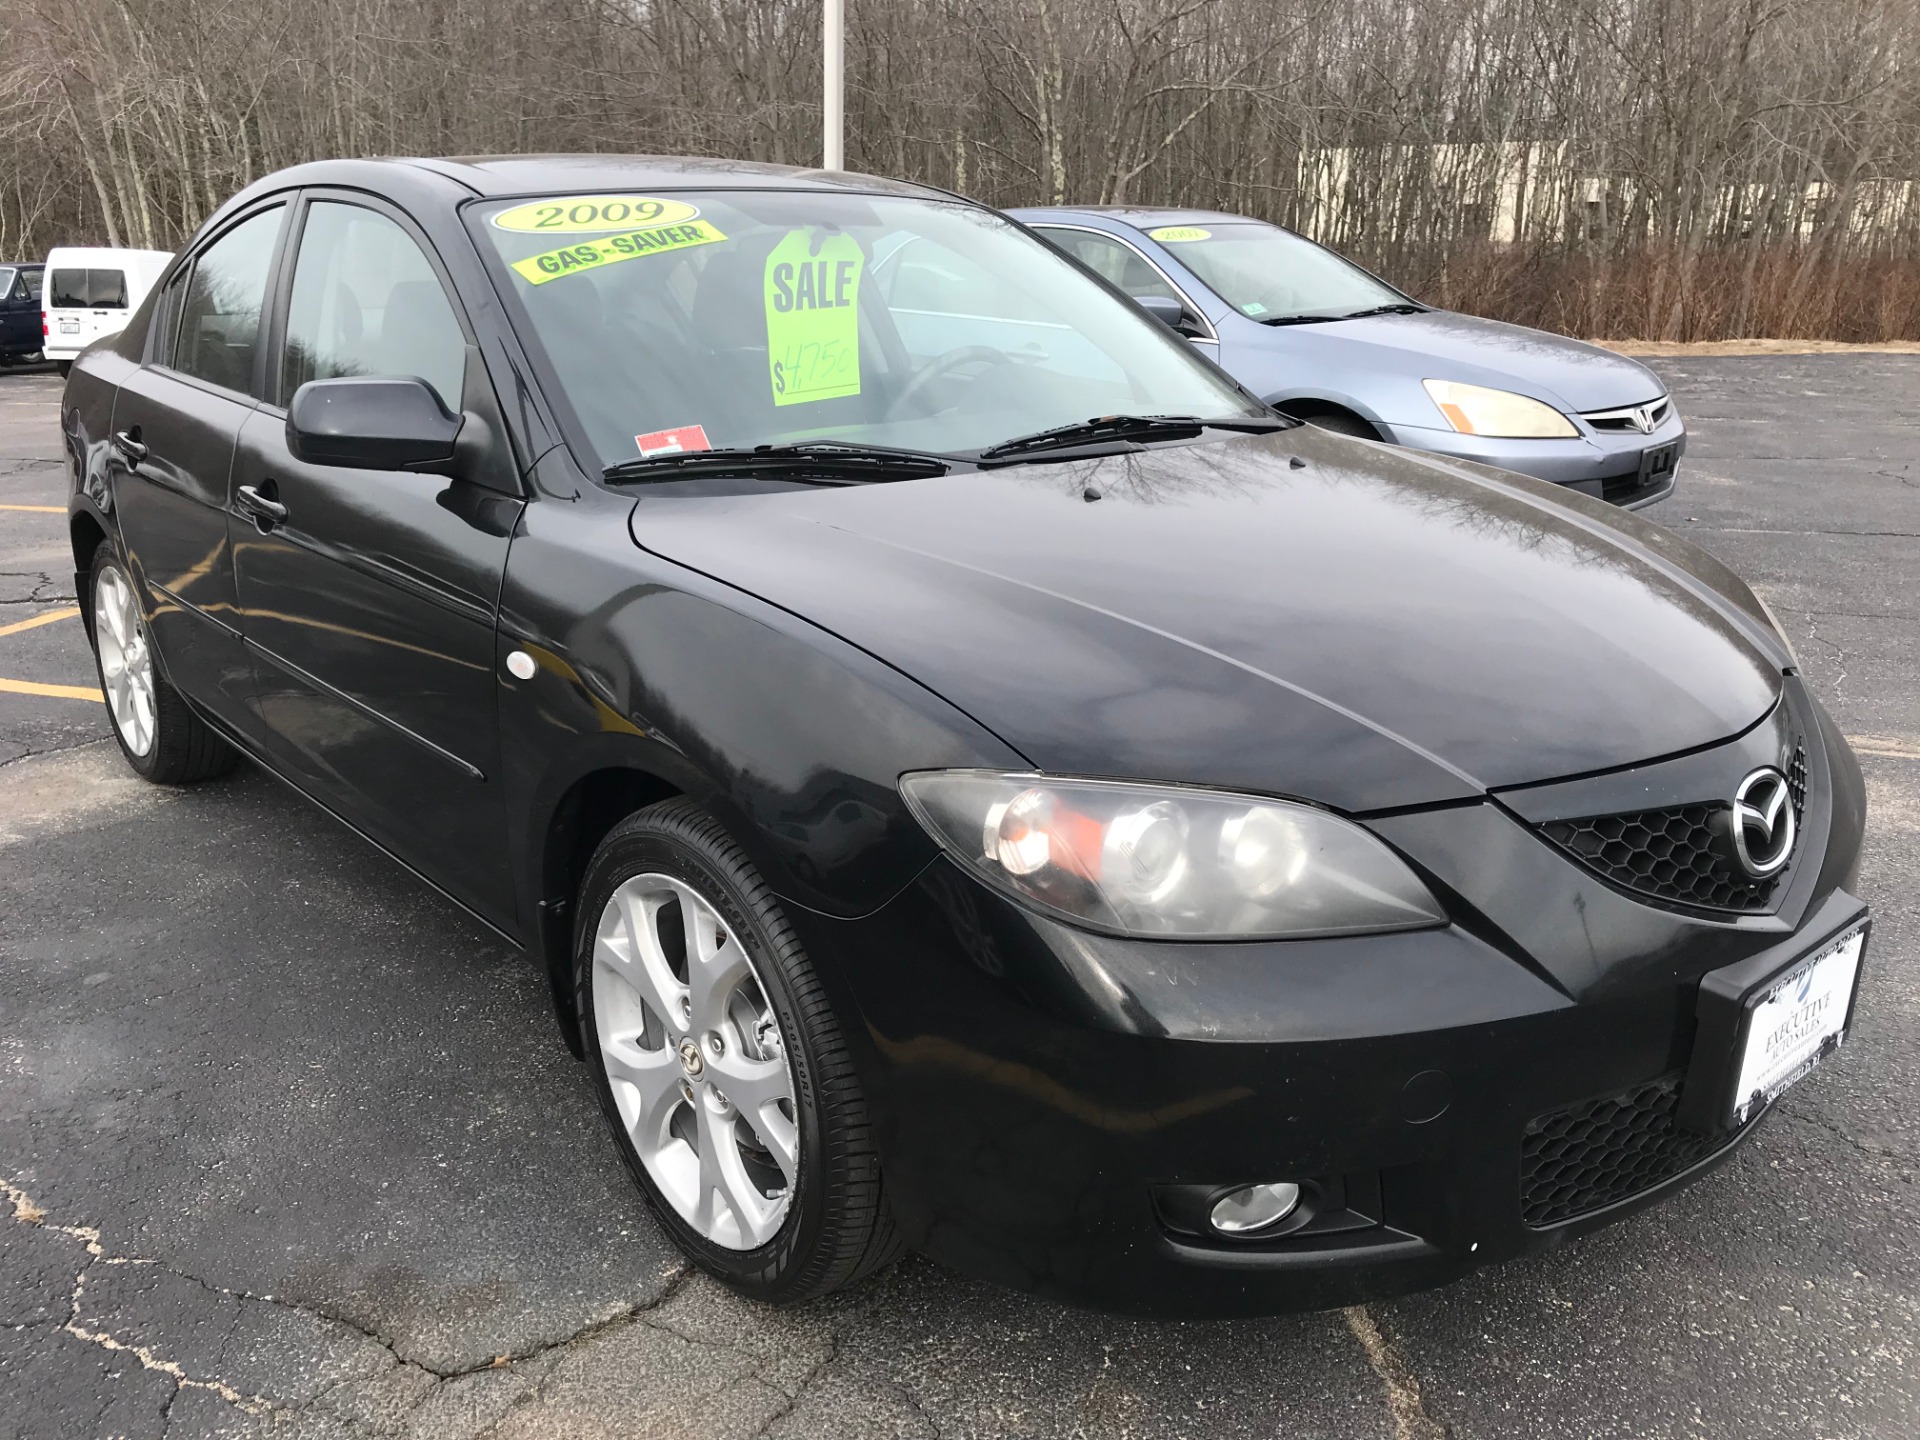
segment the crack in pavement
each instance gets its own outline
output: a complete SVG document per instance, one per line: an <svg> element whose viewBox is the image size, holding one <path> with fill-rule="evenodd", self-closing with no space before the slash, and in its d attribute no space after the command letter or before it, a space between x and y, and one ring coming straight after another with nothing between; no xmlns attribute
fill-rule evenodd
<svg viewBox="0 0 1920 1440"><path fill-rule="evenodd" d="M1341 1313L1349 1330L1364 1352L1369 1364L1386 1388L1388 1406L1394 1422L1396 1440L1446 1440L1451 1434L1450 1428L1435 1419L1426 1408L1418 1379L1412 1372L1400 1348L1387 1338L1365 1305L1346 1307Z"/></svg>
<svg viewBox="0 0 1920 1440"><path fill-rule="evenodd" d="M29 749L20 754L0 761L0 769L27 760L43 756L58 754L108 743L109 737L96 736L66 744L50 746L37 749Z"/></svg>
<svg viewBox="0 0 1920 1440"><path fill-rule="evenodd" d="M1870 1157L1887 1160L1906 1165L1920 1164L1920 1156L1862 1141L1851 1135L1834 1122L1816 1114L1805 1114L1782 1107L1778 1112L1781 1117L1793 1122L1812 1126L1825 1131L1849 1146Z"/></svg>
<svg viewBox="0 0 1920 1440"><path fill-rule="evenodd" d="M163 1409L169 1421L172 1403L184 1389L204 1390L250 1416L309 1410L349 1387L408 1369L430 1377L432 1382L407 1408L407 1414L418 1410L438 1386L478 1374L532 1362L552 1353L646 1319L647 1312L667 1303L684 1288L694 1271L685 1265L652 1301L624 1306L559 1339L499 1355L472 1366L444 1371L404 1355L392 1339L348 1317L267 1294L221 1286L150 1258L107 1254L98 1227L58 1224L24 1189L0 1178L0 1195L10 1204L12 1220L73 1238L84 1245L88 1259L76 1274L67 1319L56 1328L70 1336L107 1350L133 1355L145 1369L170 1376L175 1385ZM339 1326L380 1346L395 1363L376 1375L345 1376L323 1387L307 1400L294 1401L261 1394L246 1394L221 1378L189 1375L183 1366L148 1346L103 1330L92 1330L79 1323L88 1275L98 1266L148 1267L217 1295L273 1306ZM508 1412L541 1395L544 1385L533 1381L527 1395L510 1407ZM221 1346L230 1342L242 1319L237 1310ZM689 1343L703 1343L671 1330ZM819 1366L802 1384L810 1383Z"/></svg>

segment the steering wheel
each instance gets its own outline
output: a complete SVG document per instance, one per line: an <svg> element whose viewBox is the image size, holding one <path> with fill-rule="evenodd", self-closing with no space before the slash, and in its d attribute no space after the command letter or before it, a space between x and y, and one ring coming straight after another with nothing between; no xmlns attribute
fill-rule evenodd
<svg viewBox="0 0 1920 1440"><path fill-rule="evenodd" d="M911 404L923 398L935 382L967 365L981 363L991 364L1010 363L1010 357L1004 351L983 345L968 345L955 348L931 359L915 373L887 407L885 414L890 419L905 411Z"/></svg>

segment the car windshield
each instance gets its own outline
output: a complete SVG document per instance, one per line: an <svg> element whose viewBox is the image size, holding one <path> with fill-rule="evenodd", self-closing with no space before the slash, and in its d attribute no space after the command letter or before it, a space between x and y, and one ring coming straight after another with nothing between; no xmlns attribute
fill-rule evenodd
<svg viewBox="0 0 1920 1440"><path fill-rule="evenodd" d="M1308 317L1332 319L1407 301L1407 297L1336 254L1286 230L1259 222L1208 222L1204 225L1164 226L1146 233L1163 245L1221 297L1245 315L1263 321Z"/></svg>
<svg viewBox="0 0 1920 1440"><path fill-rule="evenodd" d="M948 454L971 453L1032 432L1114 413L1246 418L1268 413L1165 330L997 214L964 203L822 192L716 192L569 196L491 203L474 221L498 252L538 342L603 466L658 453L826 440Z"/></svg>

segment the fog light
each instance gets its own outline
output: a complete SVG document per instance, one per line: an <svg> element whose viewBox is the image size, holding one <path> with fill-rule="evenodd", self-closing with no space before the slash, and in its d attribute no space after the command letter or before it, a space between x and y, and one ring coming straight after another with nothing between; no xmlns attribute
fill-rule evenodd
<svg viewBox="0 0 1920 1440"><path fill-rule="evenodd" d="M1247 1186L1231 1192L1214 1204L1210 1217L1211 1225L1221 1233L1239 1235L1260 1231L1286 1218L1299 1204L1301 1191L1298 1184L1282 1182Z"/></svg>

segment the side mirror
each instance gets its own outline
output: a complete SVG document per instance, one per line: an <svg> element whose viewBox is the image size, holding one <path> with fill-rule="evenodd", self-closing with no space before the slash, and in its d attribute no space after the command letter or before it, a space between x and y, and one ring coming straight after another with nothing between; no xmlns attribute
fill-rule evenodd
<svg viewBox="0 0 1920 1440"><path fill-rule="evenodd" d="M1134 296L1134 301L1151 316L1176 333L1181 333L1181 324L1185 311L1180 301L1172 297L1160 296Z"/></svg>
<svg viewBox="0 0 1920 1440"><path fill-rule="evenodd" d="M293 395L286 424L287 445L295 458L309 464L380 470L405 470L449 474L454 458L455 441L465 418L449 413L432 387L415 377L345 377L306 382Z"/></svg>

